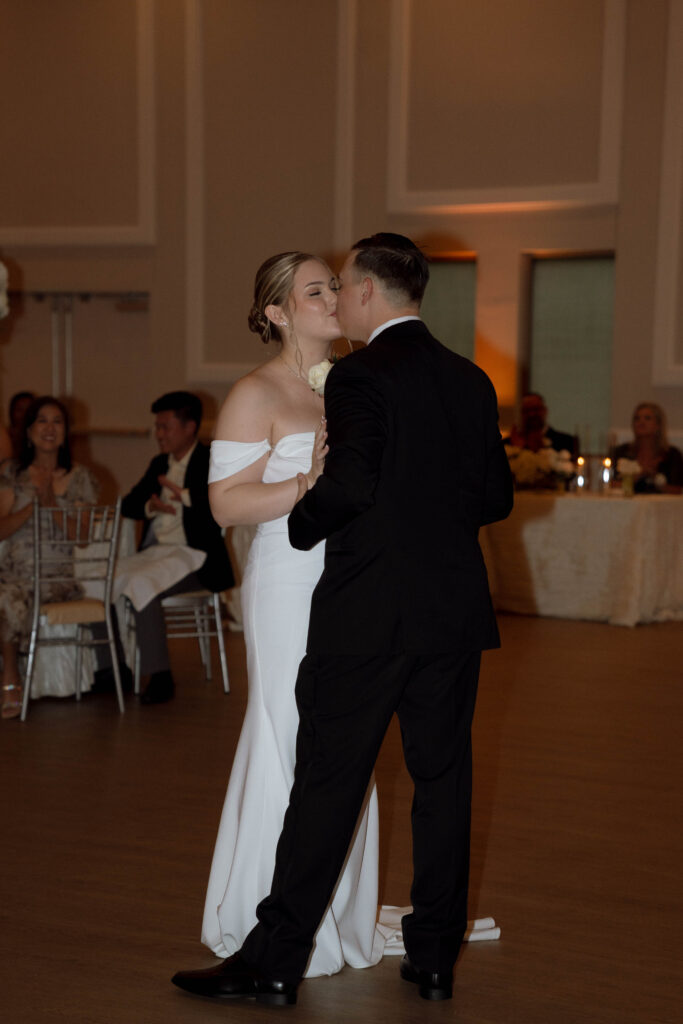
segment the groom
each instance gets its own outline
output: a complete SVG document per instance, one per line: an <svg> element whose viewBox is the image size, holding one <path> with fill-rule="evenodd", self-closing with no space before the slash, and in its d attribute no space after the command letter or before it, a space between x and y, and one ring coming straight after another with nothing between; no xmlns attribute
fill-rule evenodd
<svg viewBox="0 0 683 1024"><path fill-rule="evenodd" d="M355 243L341 270L337 314L343 333L368 345L332 367L325 390L329 451L322 476L309 492L300 476L300 499L288 519L291 544L305 550L326 538L325 568L313 595L307 650L299 671L296 694L300 717L294 785L279 842L271 893L258 907L258 922L239 951L216 968L177 974L172 981L192 993L219 996L251 996L264 1003L293 1004L313 941L341 870L382 740L394 711L399 715L406 763L414 783L412 912L402 922L406 953L400 976L417 984L424 999L450 998L453 967L466 928L471 796L471 729L482 649L498 647L499 639L477 536L479 526L508 516L512 505L512 483L498 428L496 394L487 376L472 363L441 346L419 318L419 307L429 275L426 259L410 239L383 232Z"/></svg>

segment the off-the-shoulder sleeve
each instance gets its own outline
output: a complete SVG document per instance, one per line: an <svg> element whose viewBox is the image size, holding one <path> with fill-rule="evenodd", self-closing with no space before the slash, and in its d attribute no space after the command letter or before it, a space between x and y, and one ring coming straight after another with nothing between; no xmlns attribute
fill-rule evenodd
<svg viewBox="0 0 683 1024"><path fill-rule="evenodd" d="M272 449L270 443L265 439L259 442L238 442L223 440L214 440L211 444L208 480L209 484L225 479L244 469L255 462Z"/></svg>

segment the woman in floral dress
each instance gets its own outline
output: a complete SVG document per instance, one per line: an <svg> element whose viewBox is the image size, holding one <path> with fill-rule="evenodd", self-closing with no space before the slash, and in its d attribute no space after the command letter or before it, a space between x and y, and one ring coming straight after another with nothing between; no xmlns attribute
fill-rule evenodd
<svg viewBox="0 0 683 1024"><path fill-rule="evenodd" d="M63 506L95 503L98 485L86 467L72 464L69 441L67 412L61 402L49 395L35 400L26 413L19 460L6 460L0 467L0 563L0 644L3 658L1 715L3 719L16 718L21 713L22 687L17 660L19 644L28 632L33 596L32 566L33 562L33 531L31 522L34 497L43 506ZM44 593L48 600L65 600L80 594L77 585L56 580Z"/></svg>

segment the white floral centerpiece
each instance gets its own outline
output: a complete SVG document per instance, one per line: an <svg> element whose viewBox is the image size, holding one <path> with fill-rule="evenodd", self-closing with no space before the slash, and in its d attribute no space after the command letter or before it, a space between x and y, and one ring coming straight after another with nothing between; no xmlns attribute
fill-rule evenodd
<svg viewBox="0 0 683 1024"><path fill-rule="evenodd" d="M617 460L617 473L621 476L638 476L643 470L637 460L636 460L623 457Z"/></svg>
<svg viewBox="0 0 683 1024"><path fill-rule="evenodd" d="M642 468L637 460L621 457L617 462L617 472L621 480L621 486L623 495L627 497L632 497L634 493L635 481L638 476L642 473Z"/></svg>
<svg viewBox="0 0 683 1024"><path fill-rule="evenodd" d="M6 266L0 261L0 320L9 314L8 287L8 271Z"/></svg>
<svg viewBox="0 0 683 1024"><path fill-rule="evenodd" d="M559 483L566 482L574 476L575 468L569 452L565 449L558 452L547 444L537 452L515 446L505 446L515 484L519 489L546 488L557 487Z"/></svg>

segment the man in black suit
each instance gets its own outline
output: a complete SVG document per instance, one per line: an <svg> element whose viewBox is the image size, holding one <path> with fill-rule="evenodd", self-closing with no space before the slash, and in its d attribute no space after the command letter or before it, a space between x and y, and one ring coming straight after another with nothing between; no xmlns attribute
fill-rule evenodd
<svg viewBox="0 0 683 1024"><path fill-rule="evenodd" d="M410 240L395 234L380 234L357 242L343 266L337 313L346 336L369 343L332 367L325 389L329 449L323 474L307 494L304 477L299 479L300 499L288 519L292 545L305 550L326 537L325 569L313 595L307 650L295 688L300 716L295 779L278 848L271 893L258 907L258 923L239 952L214 969L176 974L174 982L186 990L205 995L250 995L265 1003L294 1003L316 931L339 876L383 737L394 712L399 715L406 761L414 783L412 913L402 920L406 953L400 973L428 999L450 998L453 967L466 928L471 790L471 726L482 650L498 646L499 638L477 535L480 525L506 517L512 507L512 482L497 423L497 403L493 387L483 371L434 340L418 314L428 275L426 259Z"/></svg>
<svg viewBox="0 0 683 1024"><path fill-rule="evenodd" d="M196 572L190 573L139 611L135 610L137 640L140 651L141 673L150 677L141 697L142 704L158 703L171 699L175 689L169 663L161 601L172 594L205 588L215 592L234 586L234 577L222 534L211 513L208 501L209 448L196 439L203 412L200 398L188 392L177 391L163 395L152 404L151 410L155 415L155 431L161 454L153 459L143 477L122 501L122 516L144 520L141 548L154 544L181 544L206 552L206 559Z"/></svg>

